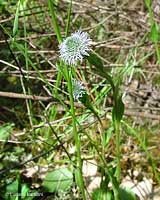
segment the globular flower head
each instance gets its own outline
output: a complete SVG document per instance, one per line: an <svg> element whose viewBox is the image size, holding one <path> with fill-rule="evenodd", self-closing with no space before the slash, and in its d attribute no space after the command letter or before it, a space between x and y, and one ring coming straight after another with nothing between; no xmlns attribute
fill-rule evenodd
<svg viewBox="0 0 160 200"><path fill-rule="evenodd" d="M78 100L76 101L80 100L80 98L84 97L82 96L86 94L86 90L85 87L84 87L82 82L74 79L72 82L72 88L73 96L74 100Z"/></svg>
<svg viewBox="0 0 160 200"><path fill-rule="evenodd" d="M78 60L82 62L84 56L89 56L88 51L89 51L89 47L91 43L91 40L88 34L89 33L83 32L79 30L80 31L78 31L74 33L70 36L65 39L59 46L60 52L60 56L63 61L67 64L75 64Z"/></svg>

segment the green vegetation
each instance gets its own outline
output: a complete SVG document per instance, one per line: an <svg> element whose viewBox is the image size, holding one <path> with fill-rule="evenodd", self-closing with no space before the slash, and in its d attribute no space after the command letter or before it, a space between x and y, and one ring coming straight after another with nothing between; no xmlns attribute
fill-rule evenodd
<svg viewBox="0 0 160 200"><path fill-rule="evenodd" d="M159 187L160 183L159 169L160 163L159 145L158 140L160 116L160 101L159 94L160 72L159 22L160 4L158 10L154 1L147 0L143 2L121 1L94 1L50 0L46 1L40 0L35 1L29 0L2 0L0 4L0 10L2 14L0 18L0 63L1 67L0 74L0 109L1 113L0 124L0 199L9 200L37 200L41 198L67 200L77 199L81 200L135 200L137 194L133 188L125 186L125 180L130 176L130 182L138 184L144 180L151 180L151 191ZM155 195L150 193L144 195L146 199Z"/></svg>

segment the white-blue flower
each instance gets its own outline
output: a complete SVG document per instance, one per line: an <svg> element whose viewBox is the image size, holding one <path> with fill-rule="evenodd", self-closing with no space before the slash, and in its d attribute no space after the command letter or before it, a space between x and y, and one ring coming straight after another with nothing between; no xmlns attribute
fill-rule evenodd
<svg viewBox="0 0 160 200"><path fill-rule="evenodd" d="M81 98L82 98L85 93L86 95L86 88L84 87L82 82L74 79L72 81L72 88L73 96L74 100L78 100L77 101Z"/></svg>
<svg viewBox="0 0 160 200"><path fill-rule="evenodd" d="M83 32L79 30L80 31L78 31L74 33L70 35L72 36L67 37L59 46L61 60L62 59L66 64L70 65L71 64L75 64L78 60L82 62L84 56L89 56L88 51L90 50L89 47L91 43L91 40L88 34L89 33Z"/></svg>

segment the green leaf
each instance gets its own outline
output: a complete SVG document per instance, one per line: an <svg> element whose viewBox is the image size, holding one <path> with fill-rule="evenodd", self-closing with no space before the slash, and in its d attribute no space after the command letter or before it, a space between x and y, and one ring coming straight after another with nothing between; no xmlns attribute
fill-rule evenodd
<svg viewBox="0 0 160 200"><path fill-rule="evenodd" d="M107 194L107 200L113 200L113 195L111 191L108 191Z"/></svg>
<svg viewBox="0 0 160 200"><path fill-rule="evenodd" d="M21 193L22 197L24 197L25 198L29 190L29 186L28 188L27 184L23 184L21 189Z"/></svg>
<svg viewBox="0 0 160 200"><path fill-rule="evenodd" d="M124 104L122 100L122 97L120 97L118 101L118 105L117 114L117 118L120 122L122 118L124 113Z"/></svg>
<svg viewBox="0 0 160 200"><path fill-rule="evenodd" d="M73 176L71 172L72 171L70 171L66 168L61 168L59 169L58 169L54 171L48 173L45 178L43 184L44 189L49 192L62 191L67 191L71 186L73 182Z"/></svg>
<svg viewBox="0 0 160 200"><path fill-rule="evenodd" d="M3 125L0 127L0 140L7 140L13 129L14 124L7 123Z"/></svg>
<svg viewBox="0 0 160 200"><path fill-rule="evenodd" d="M90 64L95 66L98 70L98 71L101 70L103 71L104 65L103 67L103 62L102 61L96 54L90 53L90 54L87 58L87 59Z"/></svg>
<svg viewBox="0 0 160 200"><path fill-rule="evenodd" d="M136 132L133 128L133 127L130 126L127 122L123 121L122 120L123 128L124 129L126 134L130 136L136 136Z"/></svg>
<svg viewBox="0 0 160 200"><path fill-rule="evenodd" d="M8 193L13 193L14 194L18 192L18 179L15 180L15 181L8 185L7 184L6 191Z"/></svg>
<svg viewBox="0 0 160 200"><path fill-rule="evenodd" d="M62 38L60 30L60 25L59 27L58 22L55 14L53 1L52 0L48 0L48 5L51 17L52 17L52 21L55 32L59 43L63 42L62 41Z"/></svg>
<svg viewBox="0 0 160 200"><path fill-rule="evenodd" d="M17 35L18 31L19 21L18 23L19 17L19 11L21 10L24 15L23 9L24 10L26 6L27 0L20 0L17 2L17 6L15 16L13 27L13 37L15 37Z"/></svg>
<svg viewBox="0 0 160 200"><path fill-rule="evenodd" d="M112 135L114 129L115 128L111 127L108 129L107 130L105 134L105 143L104 146L105 144L105 148L108 144Z"/></svg>
<svg viewBox="0 0 160 200"><path fill-rule="evenodd" d="M83 96L78 99L84 104L82 105L84 105L88 108L92 107L91 106L91 100L88 94L86 93L84 94L83 95Z"/></svg>
<svg viewBox="0 0 160 200"><path fill-rule="evenodd" d="M28 1L26 0L20 0L21 5L22 5Z"/></svg>
<svg viewBox="0 0 160 200"><path fill-rule="evenodd" d="M13 27L13 37L15 37L17 35L18 31L18 23L19 13L20 5L20 1L18 1L16 10L14 22Z"/></svg>
<svg viewBox="0 0 160 200"><path fill-rule="evenodd" d="M104 68L103 62L102 62L101 58L96 55L97 54L90 53L89 57L87 57L87 59L90 64L95 66L96 68L97 73L101 76L107 79L107 80L110 84L113 89L114 87L114 83L111 76Z"/></svg>
<svg viewBox="0 0 160 200"><path fill-rule="evenodd" d="M150 38L152 42L158 43L159 39L159 34L158 25L155 23L154 23L151 29L151 31Z"/></svg>
<svg viewBox="0 0 160 200"><path fill-rule="evenodd" d="M130 188L119 188L119 194L120 200L136 200L136 196L132 191Z"/></svg>
<svg viewBox="0 0 160 200"><path fill-rule="evenodd" d="M92 200L113 200L113 195L111 191L107 191L101 188L98 188L94 190L92 194Z"/></svg>
<svg viewBox="0 0 160 200"><path fill-rule="evenodd" d="M112 111L112 119L114 123L117 119L118 122L120 122L123 117L124 111L124 104L122 100L122 96L120 96L117 101L116 107L114 104Z"/></svg>
<svg viewBox="0 0 160 200"><path fill-rule="evenodd" d="M149 7L151 6L151 0L145 0L146 6Z"/></svg>
<svg viewBox="0 0 160 200"><path fill-rule="evenodd" d="M9 3L7 1L1 0L0 1L0 6L8 5Z"/></svg>

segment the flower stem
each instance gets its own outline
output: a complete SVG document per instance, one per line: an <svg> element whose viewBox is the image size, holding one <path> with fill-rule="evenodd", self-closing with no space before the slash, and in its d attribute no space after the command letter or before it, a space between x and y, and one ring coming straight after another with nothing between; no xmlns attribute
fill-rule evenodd
<svg viewBox="0 0 160 200"><path fill-rule="evenodd" d="M116 174L118 185L120 182L121 171L120 160L120 124L116 119L115 123L115 127L116 137L116 150L117 164L117 169Z"/></svg>
<svg viewBox="0 0 160 200"><path fill-rule="evenodd" d="M66 78L67 78L68 86L69 97L70 99L71 111L73 127L73 131L75 142L77 154L77 167L79 178L79 180L80 184L79 182L80 192L81 190L83 200L86 200L85 191L83 176L82 171L82 164L81 153L81 149L80 138L77 131L76 120L74 105L73 97L72 92L72 86L71 75L68 70L67 66L65 66Z"/></svg>

